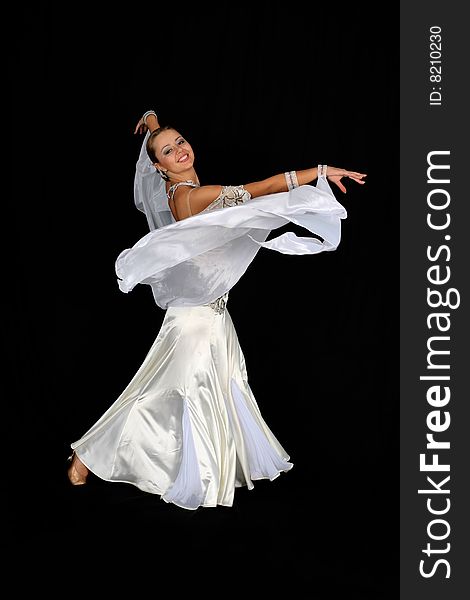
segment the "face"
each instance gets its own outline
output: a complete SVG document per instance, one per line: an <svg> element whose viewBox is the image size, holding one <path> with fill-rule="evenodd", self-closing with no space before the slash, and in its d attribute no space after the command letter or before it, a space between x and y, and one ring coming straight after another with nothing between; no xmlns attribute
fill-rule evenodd
<svg viewBox="0 0 470 600"><path fill-rule="evenodd" d="M193 167L194 159L194 154L192 148L188 142L175 130L171 130L162 131L155 139L154 145L159 167L174 173L179 173Z"/></svg>

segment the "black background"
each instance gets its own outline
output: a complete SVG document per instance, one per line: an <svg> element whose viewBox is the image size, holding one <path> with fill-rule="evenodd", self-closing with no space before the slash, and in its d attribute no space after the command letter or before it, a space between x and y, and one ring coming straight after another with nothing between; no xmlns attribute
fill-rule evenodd
<svg viewBox="0 0 470 600"><path fill-rule="evenodd" d="M45 4L19 8L11 21L14 28L10 66L12 101L11 189L6 204L13 214L5 269L13 268L13 284L6 290L8 345L7 379L12 383L6 423L8 511L12 564L34 575L35 585L59 586L57 572L67 573L73 590L130 585L143 594L186 589L210 596L232 589L241 595L258 588L328 599L338 592L350 598L398 598L398 334L399 204L398 181L398 7L364 11L360 4L241 3L144 5L76 4L63 9ZM114 270L114 259L148 231L146 220L133 204L133 174L142 138L132 134L138 118L146 110L155 108L162 124L171 123L185 135L196 151L196 170L203 183L239 184L323 163L368 173L365 187L346 181L348 194L333 190L348 212L338 250L314 256L288 256L262 250L231 292L228 306L246 359L250 384L266 420L293 460L295 469L273 481L256 481L254 490L237 489L234 507L185 511L128 485L105 483L91 476L88 485L72 489L65 476L70 443L80 437L118 396L139 367L158 332L165 313L154 304L150 288L138 285L129 295L119 291Z"/></svg>

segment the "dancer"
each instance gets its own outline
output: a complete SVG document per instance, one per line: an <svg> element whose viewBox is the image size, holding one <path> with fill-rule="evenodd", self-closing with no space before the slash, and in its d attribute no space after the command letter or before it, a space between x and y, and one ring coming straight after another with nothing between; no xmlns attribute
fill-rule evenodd
<svg viewBox="0 0 470 600"><path fill-rule="evenodd" d="M252 490L257 479L274 479L293 467L289 456L264 420L248 381L247 367L227 306L229 291L238 281L261 247L289 254L312 254L336 249L340 241L341 219L347 218L346 211L333 194L328 182L333 182L343 193L347 191L341 180L346 177L360 184L364 183L365 174L324 165L275 175L267 179L238 186L201 185L195 169L194 150L180 133L170 126L160 127L156 113L148 110L137 123L134 133L145 133L135 177L134 196L137 207L146 214L150 232L118 256L115 267L120 289L127 294L139 283L151 286L156 304L166 311L161 328L142 365L122 393L104 414L72 447L68 476L73 485L85 484L89 470L106 481L125 482L183 508L233 506L235 487L246 486ZM268 233L290 222L299 225L318 237L300 237L289 231L266 242Z"/></svg>

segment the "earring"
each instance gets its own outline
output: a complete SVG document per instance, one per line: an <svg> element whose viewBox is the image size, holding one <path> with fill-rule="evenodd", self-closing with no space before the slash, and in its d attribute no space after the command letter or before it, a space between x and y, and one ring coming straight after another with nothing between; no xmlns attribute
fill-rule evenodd
<svg viewBox="0 0 470 600"><path fill-rule="evenodd" d="M164 171L156 167L157 170L160 176L166 181L170 180L166 173L166 171Z"/></svg>

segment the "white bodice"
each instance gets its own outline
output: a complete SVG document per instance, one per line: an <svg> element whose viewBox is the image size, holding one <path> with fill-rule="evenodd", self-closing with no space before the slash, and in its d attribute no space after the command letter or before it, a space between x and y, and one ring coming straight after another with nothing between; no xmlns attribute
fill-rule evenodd
<svg viewBox="0 0 470 600"><path fill-rule="evenodd" d="M251 196L247 190L245 190L243 186L223 186L222 190L217 198L201 212L205 212L237 205L245 202L251 198ZM228 292L222 296L206 306L211 306L215 312L219 314L223 313L228 299Z"/></svg>
<svg viewBox="0 0 470 600"><path fill-rule="evenodd" d="M221 191L217 197L204 209L198 214L241 204L245 202L251 198L250 193L241 186L223 186ZM224 312L228 299L228 292L227 292L212 302L204 305L212 308L216 313L221 314ZM184 185L192 187L200 187L192 181L177 182L169 188L167 195L169 200L174 198L174 194L176 190L180 185Z"/></svg>
<svg viewBox="0 0 470 600"><path fill-rule="evenodd" d="M242 186L223 186L219 196L201 212L207 212L222 208L239 205L251 199L250 193Z"/></svg>
<svg viewBox="0 0 470 600"><path fill-rule="evenodd" d="M243 185L238 186L222 186L221 191L215 200L214 200L204 209L197 214L203 213L222 208L239 205L245 202L251 198L250 193L244 189ZM169 201L174 199L174 195L178 186L200 187L198 184L188 180L173 184L168 190L167 195Z"/></svg>

